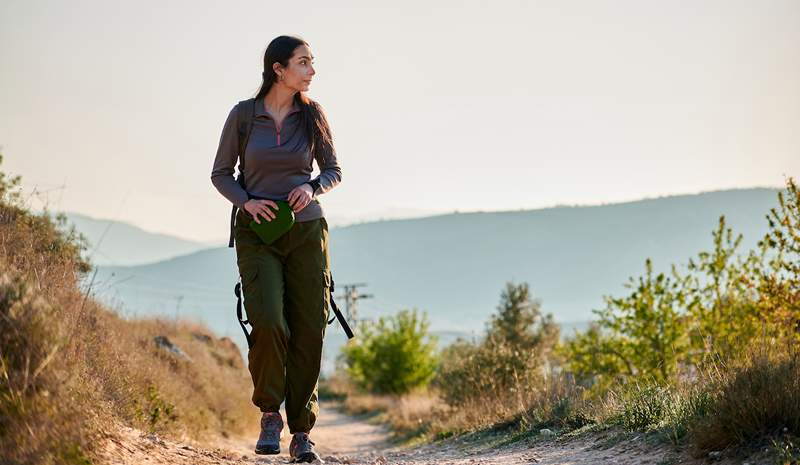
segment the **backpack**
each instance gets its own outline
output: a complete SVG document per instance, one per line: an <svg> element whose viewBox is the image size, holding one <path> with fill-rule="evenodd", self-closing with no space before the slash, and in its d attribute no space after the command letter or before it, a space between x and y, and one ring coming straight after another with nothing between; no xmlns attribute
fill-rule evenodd
<svg viewBox="0 0 800 465"><path fill-rule="evenodd" d="M238 173L237 182L246 192L244 178L244 152L251 133L255 114L255 98L240 101L237 107L238 158ZM336 304L333 296L335 283L331 272L331 284L329 290L331 306L335 314L326 324L331 325L334 320L338 319L349 340L354 337L352 330ZM244 333L248 344L248 348L252 348L252 338L245 325L249 324L249 320L242 320L242 302L241 275L234 289L237 300L236 312L239 323ZM234 204L231 210L229 248L234 247L234 235L235 219L238 207Z"/></svg>

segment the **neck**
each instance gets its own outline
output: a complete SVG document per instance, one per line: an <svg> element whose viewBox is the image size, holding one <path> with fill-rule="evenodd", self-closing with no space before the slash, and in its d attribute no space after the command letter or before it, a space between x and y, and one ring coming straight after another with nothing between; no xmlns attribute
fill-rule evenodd
<svg viewBox="0 0 800 465"><path fill-rule="evenodd" d="M276 83L272 85L270 89L264 98L264 105L270 110L277 113L281 113L285 111L289 111L293 106L294 95L297 91Z"/></svg>

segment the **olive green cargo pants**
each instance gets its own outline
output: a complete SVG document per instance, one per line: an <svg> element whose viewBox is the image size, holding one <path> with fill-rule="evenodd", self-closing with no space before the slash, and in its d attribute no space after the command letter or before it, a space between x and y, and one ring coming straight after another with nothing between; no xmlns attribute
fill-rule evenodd
<svg viewBox="0 0 800 465"><path fill-rule="evenodd" d="M248 225L252 218L249 213L239 209L234 228L237 262L241 278L245 310L252 329L251 336L252 344L248 354L249 368L254 384L252 402L264 412L277 412L284 399L289 433L310 432L319 413L318 398L318 382L321 364L322 349L330 305L329 289L331 282L328 247L328 226L325 218L304 222L296 222L291 229L270 245L264 244Z"/></svg>

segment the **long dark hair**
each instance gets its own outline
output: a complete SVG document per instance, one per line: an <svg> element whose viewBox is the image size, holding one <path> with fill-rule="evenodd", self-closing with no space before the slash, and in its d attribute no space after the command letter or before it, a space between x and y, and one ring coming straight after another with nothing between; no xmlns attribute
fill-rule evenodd
<svg viewBox="0 0 800 465"><path fill-rule="evenodd" d="M287 67L290 59L298 46L303 45L309 46L308 42L297 36L281 35L272 40L266 48L263 61L262 84L255 98L260 99L264 98L277 78L276 74L273 68L274 63L279 62L282 66ZM309 145L313 155L317 148L317 144L332 145L332 136L330 128L324 113L318 103L307 96L299 90L294 96L294 100L301 110L301 126L304 127Z"/></svg>

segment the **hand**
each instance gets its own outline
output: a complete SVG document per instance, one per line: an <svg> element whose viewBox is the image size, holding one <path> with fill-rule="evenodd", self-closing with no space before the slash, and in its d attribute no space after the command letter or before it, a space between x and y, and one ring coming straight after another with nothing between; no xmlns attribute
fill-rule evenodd
<svg viewBox="0 0 800 465"><path fill-rule="evenodd" d="M311 186L305 182L291 191L288 197L288 201L290 205L295 212L299 212L309 204L313 196L313 192Z"/></svg>
<svg viewBox="0 0 800 465"><path fill-rule="evenodd" d="M264 217L266 221L270 221L275 218L278 207L275 201L263 199L249 199L243 206L245 210L253 217L256 222L260 225L259 214Z"/></svg>

